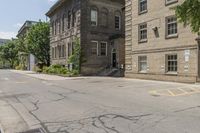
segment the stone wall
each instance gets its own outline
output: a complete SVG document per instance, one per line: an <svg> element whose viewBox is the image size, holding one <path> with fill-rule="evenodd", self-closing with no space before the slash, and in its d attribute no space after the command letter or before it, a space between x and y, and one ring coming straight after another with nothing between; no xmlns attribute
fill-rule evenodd
<svg viewBox="0 0 200 133"><path fill-rule="evenodd" d="M196 81L197 73L197 59L198 55L197 50L197 42L195 41L196 35L191 32L190 27L186 27L182 24L178 23L178 33L176 37L170 38L166 38L166 17L175 15L175 11L171 8L183 2L183 0L167 5L164 0L158 0L148 1L147 6L147 12L142 14L138 14L138 1L126 0L126 60L126 77L163 80L181 81L186 82ZM166 70L166 55L173 53L178 54L178 71L176 75L169 75ZM146 42L140 43L138 39L138 25L145 22L147 25L147 34L148 38ZM147 60L148 70L145 74L140 74L138 68L138 56L143 55L147 56ZM190 50L189 62L185 61L185 51ZM153 29L154 27L158 27L158 34L156 35Z"/></svg>

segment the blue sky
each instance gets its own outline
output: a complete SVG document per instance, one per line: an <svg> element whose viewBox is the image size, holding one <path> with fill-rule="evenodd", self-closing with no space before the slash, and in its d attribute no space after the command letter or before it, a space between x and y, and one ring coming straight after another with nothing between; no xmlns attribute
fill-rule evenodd
<svg viewBox="0 0 200 133"><path fill-rule="evenodd" d="M10 38L15 37L19 29L23 24L26 20L32 20L37 21L40 19L44 21L46 20L46 18L45 14L49 9L57 0L0 0L0 38Z"/></svg>

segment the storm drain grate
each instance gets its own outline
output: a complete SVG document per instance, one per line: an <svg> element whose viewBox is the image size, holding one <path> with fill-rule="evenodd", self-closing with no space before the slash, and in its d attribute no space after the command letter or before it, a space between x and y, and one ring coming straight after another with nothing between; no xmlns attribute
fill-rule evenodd
<svg viewBox="0 0 200 133"><path fill-rule="evenodd" d="M38 129L34 129L23 132L20 133L45 133L43 129L39 128Z"/></svg>

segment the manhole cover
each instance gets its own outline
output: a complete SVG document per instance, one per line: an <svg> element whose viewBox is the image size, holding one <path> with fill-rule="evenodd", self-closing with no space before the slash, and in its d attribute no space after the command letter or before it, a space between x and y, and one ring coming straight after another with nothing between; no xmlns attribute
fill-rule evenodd
<svg viewBox="0 0 200 133"><path fill-rule="evenodd" d="M43 129L39 128L38 129L34 129L23 132L20 133L45 133Z"/></svg>

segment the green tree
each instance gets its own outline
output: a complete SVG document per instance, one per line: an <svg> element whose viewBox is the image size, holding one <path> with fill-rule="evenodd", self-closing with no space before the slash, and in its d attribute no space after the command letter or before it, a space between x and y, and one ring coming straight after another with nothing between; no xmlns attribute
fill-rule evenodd
<svg viewBox="0 0 200 133"><path fill-rule="evenodd" d="M16 40L12 40L14 41L10 41L5 44L6 45L1 46L0 51L0 55L2 60L4 61L8 61L10 64L12 69L13 67L14 69L14 65L15 63L18 59L18 52L16 46Z"/></svg>
<svg viewBox="0 0 200 133"><path fill-rule="evenodd" d="M200 34L200 0L185 0L183 3L175 8L176 10L176 15L180 22L184 23L184 25L189 25L191 28L193 32Z"/></svg>
<svg viewBox="0 0 200 133"><path fill-rule="evenodd" d="M73 64L73 69L79 72L80 74L80 70L81 58L81 52L80 39L78 38L76 38L74 42L73 51L72 55L69 57L68 62L69 64Z"/></svg>
<svg viewBox="0 0 200 133"><path fill-rule="evenodd" d="M50 30L49 23L44 22L40 22L35 25L32 26L29 31L25 39L25 42L27 46L28 52L32 54L43 64L49 66L50 64L50 37L49 39L50 34Z"/></svg>

